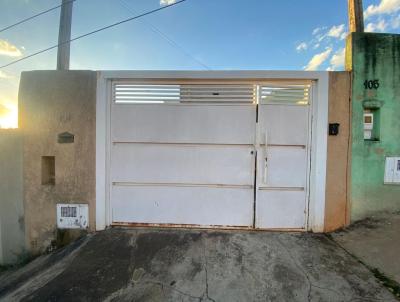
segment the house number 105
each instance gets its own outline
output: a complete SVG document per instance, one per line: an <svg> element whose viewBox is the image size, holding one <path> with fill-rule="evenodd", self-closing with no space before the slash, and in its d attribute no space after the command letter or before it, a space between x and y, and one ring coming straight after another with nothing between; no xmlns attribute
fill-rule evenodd
<svg viewBox="0 0 400 302"><path fill-rule="evenodd" d="M364 85L365 89L370 89L370 90L374 89L378 89L380 85L379 82L379 80L365 80Z"/></svg>

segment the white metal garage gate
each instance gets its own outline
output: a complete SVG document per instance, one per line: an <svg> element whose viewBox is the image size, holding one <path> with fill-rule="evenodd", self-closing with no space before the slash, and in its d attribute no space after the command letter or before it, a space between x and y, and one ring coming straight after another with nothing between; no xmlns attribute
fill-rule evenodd
<svg viewBox="0 0 400 302"><path fill-rule="evenodd" d="M310 129L312 93L312 81L277 81L257 83L213 81L113 81L112 86L110 149L110 207L112 224L150 224L240 227L274 229L305 229L307 220L308 196Z"/></svg>

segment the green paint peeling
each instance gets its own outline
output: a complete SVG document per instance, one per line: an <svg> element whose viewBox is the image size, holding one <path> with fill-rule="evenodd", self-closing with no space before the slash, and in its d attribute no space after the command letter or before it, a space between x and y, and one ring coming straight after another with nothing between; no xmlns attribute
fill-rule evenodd
<svg viewBox="0 0 400 302"><path fill-rule="evenodd" d="M353 33L348 37L347 46L346 68L352 67L353 74L352 95L352 125L351 200L352 207L351 216L352 220L361 219L378 211L394 211L400 209L400 185L389 185L384 183L385 157L390 156L400 156L400 35L367 33ZM364 140L363 114L365 109L377 114L377 128L374 132L380 140ZM365 81L374 81L379 80L379 89L369 89L364 86Z"/></svg>

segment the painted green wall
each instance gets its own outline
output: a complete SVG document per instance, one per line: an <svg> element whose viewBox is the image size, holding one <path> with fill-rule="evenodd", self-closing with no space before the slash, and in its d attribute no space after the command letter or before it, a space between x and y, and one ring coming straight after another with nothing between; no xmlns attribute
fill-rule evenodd
<svg viewBox="0 0 400 302"><path fill-rule="evenodd" d="M352 68L353 73L352 102L352 150L351 173L351 221L364 218L378 211L395 211L400 210L400 185L384 185L385 156L400 156L400 35L367 33L352 33L348 39L346 65ZM363 102L370 101L380 104L380 141L364 141L363 128L363 115L364 109ZM367 80L379 80L379 88L370 90L365 88L363 83Z"/></svg>

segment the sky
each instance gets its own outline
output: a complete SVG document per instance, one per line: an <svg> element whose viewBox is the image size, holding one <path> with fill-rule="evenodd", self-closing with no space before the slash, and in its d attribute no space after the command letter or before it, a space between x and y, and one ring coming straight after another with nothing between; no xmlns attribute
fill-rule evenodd
<svg viewBox="0 0 400 302"><path fill-rule="evenodd" d="M71 43L71 69L108 70L310 70L343 70L345 38L348 30L347 0L188 0L182 3L137 20L132 21ZM73 5L72 38L110 24L173 2L175 0L76 0ZM0 33L0 66L40 50L57 44L60 9L58 9ZM55 69L57 49L50 51L5 68L0 68L0 127L17 127L17 106L19 79L22 71L43 69L48 70ZM400 33L400 0L364 0L365 31ZM0 30L20 20L60 4L62 0L0 0Z"/></svg>

